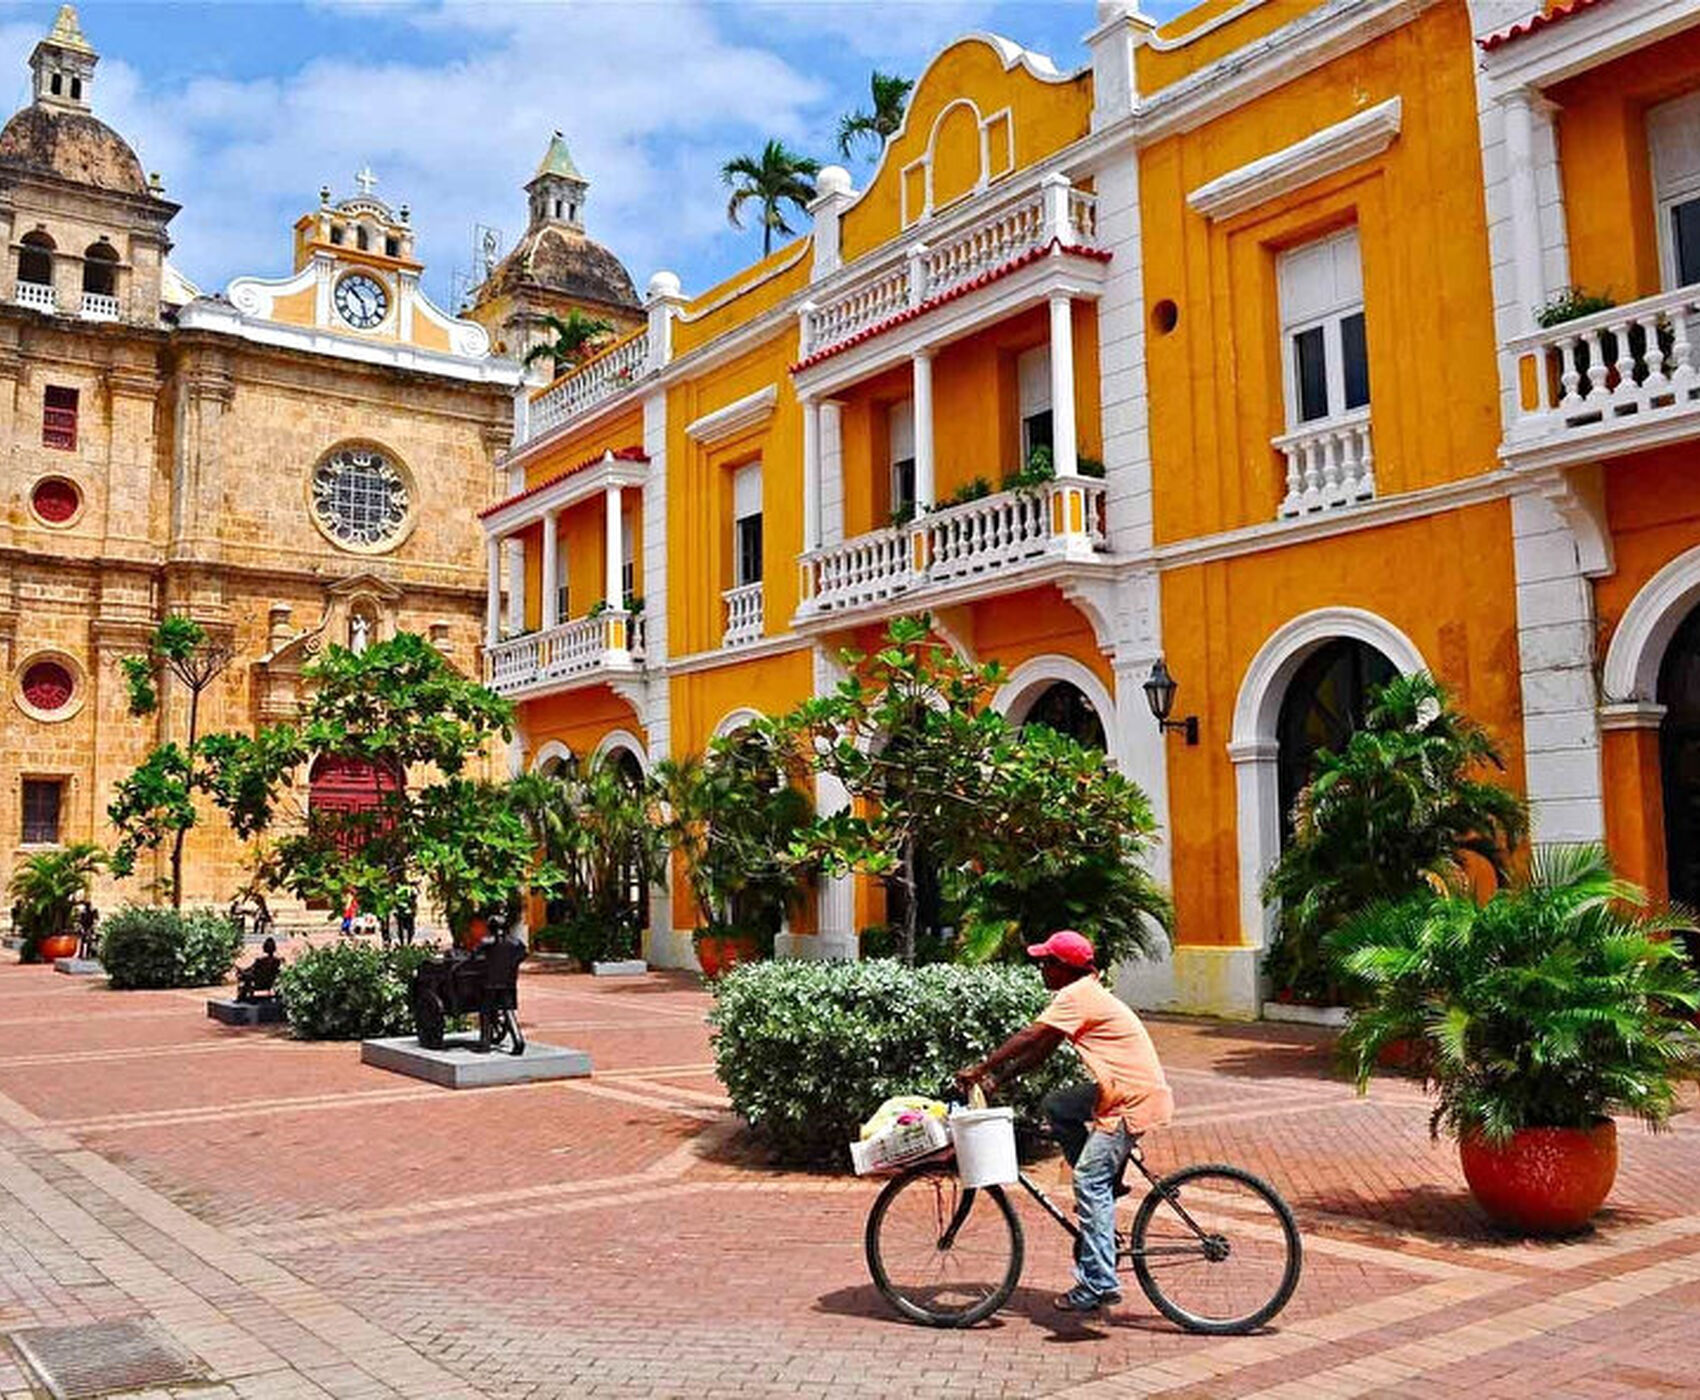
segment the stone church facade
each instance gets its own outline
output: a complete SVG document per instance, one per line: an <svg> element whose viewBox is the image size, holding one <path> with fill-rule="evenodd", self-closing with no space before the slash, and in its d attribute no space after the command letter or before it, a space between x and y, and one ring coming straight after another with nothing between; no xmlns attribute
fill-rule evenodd
<svg viewBox="0 0 1700 1400"><path fill-rule="evenodd" d="M291 712L301 700L303 667L327 644L360 646L406 629L430 637L460 669L477 675L487 573L476 513L499 495L493 462L507 443L521 366L492 347L492 329L441 311L423 295L408 210L379 200L365 171L353 196L335 200L329 188L294 227L292 273L279 279L237 278L222 295L201 295L167 263L175 204L89 104L97 59L69 5L32 55L33 101L0 130L0 497L0 883L28 853L73 840L113 841L106 810L116 785L155 743L184 735L185 697L166 692L160 715L143 721L128 715L120 665L168 612L186 612L234 647L236 661L202 700L201 729L250 729ZM245 878L245 853L209 808L185 852L185 903L226 902ZM97 885L98 904L145 898L168 866L164 852L127 882Z"/></svg>

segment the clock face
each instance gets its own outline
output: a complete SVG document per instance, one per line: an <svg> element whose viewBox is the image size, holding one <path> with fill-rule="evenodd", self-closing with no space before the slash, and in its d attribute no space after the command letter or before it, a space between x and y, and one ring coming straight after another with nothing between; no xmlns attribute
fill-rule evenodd
<svg viewBox="0 0 1700 1400"><path fill-rule="evenodd" d="M334 297L336 309L346 322L357 329L372 329L382 322L387 312L388 294L383 284L374 278L363 274L352 274L343 278L336 286Z"/></svg>

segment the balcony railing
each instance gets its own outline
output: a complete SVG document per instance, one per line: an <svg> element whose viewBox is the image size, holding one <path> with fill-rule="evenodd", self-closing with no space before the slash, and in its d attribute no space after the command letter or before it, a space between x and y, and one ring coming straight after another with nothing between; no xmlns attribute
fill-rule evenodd
<svg viewBox="0 0 1700 1400"><path fill-rule="evenodd" d="M57 307L55 289L52 285L19 281L16 285L15 299L16 304L49 313L55 312Z"/></svg>
<svg viewBox="0 0 1700 1400"><path fill-rule="evenodd" d="M1274 439L1272 445L1283 453L1287 461L1286 492L1277 513L1284 519L1349 505L1375 497L1376 489L1370 414L1366 408L1341 416L1310 423Z"/></svg>
<svg viewBox="0 0 1700 1400"><path fill-rule="evenodd" d="M620 611L607 611L506 640L485 650L485 684L499 693L510 693L550 682L565 682L592 676L607 670L630 670L644 659L644 624L642 616Z"/></svg>
<svg viewBox="0 0 1700 1400"><path fill-rule="evenodd" d="M117 321L120 316L120 303L116 296L87 291L81 294L80 314L82 319L98 321Z"/></svg>
<svg viewBox="0 0 1700 1400"><path fill-rule="evenodd" d="M1097 556L1107 549L1104 482L1094 478L1075 477L1053 480L1036 489L1006 491L960 505L937 508L907 526L868 533L802 556L804 600L799 609L800 617L857 609L900 595L981 577L1018 573L1037 561L1083 553Z"/></svg>
<svg viewBox="0 0 1700 1400"><path fill-rule="evenodd" d="M803 310L802 353L806 356L829 350L910 309L950 294L983 276L1049 246L1054 241L1063 246L1097 248L1096 197L1063 181L1040 184L927 241L876 261L842 290Z"/></svg>
<svg viewBox="0 0 1700 1400"><path fill-rule="evenodd" d="M536 437L623 391L639 379L648 367L650 343L646 327L614 344L570 371L531 401L527 438Z"/></svg>
<svg viewBox="0 0 1700 1400"><path fill-rule="evenodd" d="M751 644L764 636L764 613L763 584L758 581L726 590L723 594L726 610L726 624L721 645L728 648Z"/></svg>
<svg viewBox="0 0 1700 1400"><path fill-rule="evenodd" d="M1524 398L1511 436L1516 443L1584 436L1594 441L1603 433L1644 424L1694 408L1700 394L1700 283L1550 327L1510 342L1508 348L1517 356Z"/></svg>

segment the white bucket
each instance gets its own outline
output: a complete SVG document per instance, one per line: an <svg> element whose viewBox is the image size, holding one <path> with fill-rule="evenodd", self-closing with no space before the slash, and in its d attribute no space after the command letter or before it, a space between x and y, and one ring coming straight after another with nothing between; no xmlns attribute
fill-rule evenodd
<svg viewBox="0 0 1700 1400"><path fill-rule="evenodd" d="M1014 1126L1014 1111L1008 1107L959 1110L951 1115L949 1123L957 1159L958 1173L964 1186L975 1188L1015 1182L1019 1174Z"/></svg>

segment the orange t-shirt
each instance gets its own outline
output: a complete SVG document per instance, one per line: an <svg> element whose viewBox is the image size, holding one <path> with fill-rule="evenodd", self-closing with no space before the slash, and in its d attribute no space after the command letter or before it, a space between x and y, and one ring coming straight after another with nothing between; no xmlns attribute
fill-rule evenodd
<svg viewBox="0 0 1700 1400"><path fill-rule="evenodd" d="M1087 975L1059 990L1037 1021L1061 1032L1072 1044L1099 1086L1094 1129L1113 1132L1123 1120L1134 1134L1168 1124L1173 1112L1173 1098L1147 1030L1137 1016L1093 975Z"/></svg>

